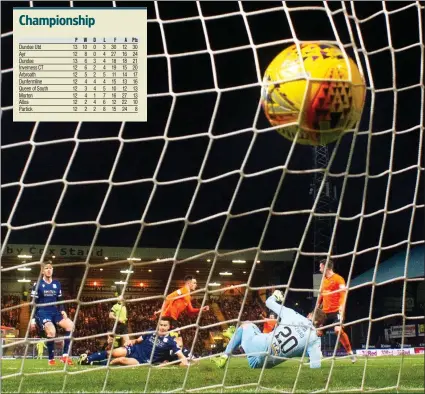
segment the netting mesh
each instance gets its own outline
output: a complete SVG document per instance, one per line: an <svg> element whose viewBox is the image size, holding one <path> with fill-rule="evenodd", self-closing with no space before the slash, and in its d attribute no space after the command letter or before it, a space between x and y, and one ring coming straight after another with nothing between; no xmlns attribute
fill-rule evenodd
<svg viewBox="0 0 425 394"><path fill-rule="evenodd" d="M257 290L282 289L286 298L307 296L313 289L297 279L300 274L312 274L310 260L316 256L331 257L343 268L351 299L361 287L370 289L368 315L345 323L345 329L367 322L366 347L370 345L372 324L393 317L400 317L404 326L425 317L407 315L405 301L408 282L424 279L408 279L410 249L424 243L422 237L423 195L421 191L423 171L424 48L422 22L423 4L419 2L395 3L378 2L365 6L351 2L296 3L288 2L270 4L231 2L217 6L208 3L164 4L156 2L148 5L148 123L72 123L66 124L12 123L12 31L2 31L1 40L5 55L2 60L2 153L4 162L17 161L9 170L4 163L2 190L6 203L2 215L2 256L8 244L39 241L44 247L38 259L24 266L37 266L49 258L49 248L68 236L70 244L88 244L85 262L57 264L83 267L81 285L75 299L64 301L77 304L73 322L77 325L81 309L115 300L84 301L83 292L93 265L91 258L97 245L131 242L130 259L137 256L138 248L149 245L156 236L168 240L174 252L168 257L141 262L124 259L97 264L96 268L126 263L129 271L168 263L170 273L159 295L133 297L130 304L162 299L173 290L173 275L185 265L208 257L212 259L201 287L195 294L201 296L199 305L207 305L209 297L226 292L229 288L210 289L221 257L250 253L253 263L278 253L287 252L295 254L284 282L255 281L259 266L254 263L246 273L246 282L231 287L242 291L237 317L224 321L201 325L202 313L187 328L194 328L192 351L201 332L215 329L225 323L241 323L248 297ZM361 123L332 146L329 162L325 168L312 168L310 148L283 141L263 118L259 99L264 69L273 57L286 45L311 40L337 44L355 60L367 83L366 105ZM403 275L386 281L402 283L401 312L374 317L374 304L379 263L398 250L406 250ZM334 220L329 249L321 253L314 252L309 243L313 221L330 215ZM340 193L335 211L324 214L316 211L330 179ZM259 390L278 390L268 386L264 367L257 382L230 386L226 382L227 366L221 383L203 389L234 389L255 387ZM350 288L351 277L363 271L361 264L374 268L372 280ZM324 175L314 202L309 196L310 178L319 171ZM337 349L335 344L331 358L331 370L320 390L330 389ZM182 250L201 241L205 251L182 257ZM284 390L296 392L304 362L303 357L292 386ZM360 386L349 390L365 390L368 362L366 358ZM22 360L20 371L1 378L22 377L19 392L23 382L24 364ZM121 290L124 297L132 274L128 271ZM188 390L189 367L179 389ZM72 346L82 340L105 334L73 337ZM385 389L400 388L402 366L401 362L396 384ZM67 376L86 371L68 371L62 389L67 392ZM25 338L19 343L29 349L29 326ZM107 2L110 7L128 6L128 2ZM2 267L3 275L15 271L17 266ZM63 2L63 6L86 6L78 2ZM109 370L107 366L103 389L108 388ZM151 369L143 390L149 391ZM23 306L3 308L8 312ZM30 7L39 6L38 2L28 2ZM337 238L339 253L334 253Z"/></svg>

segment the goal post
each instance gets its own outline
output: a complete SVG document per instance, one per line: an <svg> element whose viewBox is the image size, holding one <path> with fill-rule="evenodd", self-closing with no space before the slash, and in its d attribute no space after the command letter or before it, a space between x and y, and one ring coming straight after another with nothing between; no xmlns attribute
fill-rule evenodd
<svg viewBox="0 0 425 394"><path fill-rule="evenodd" d="M211 348L186 370L169 371L180 379L173 387L160 379L153 365L141 366L143 383L119 388L128 391L236 391L245 390L291 392L328 391L417 390L404 374L406 356L415 352L405 344L412 327L425 319L416 302L409 300L424 278L423 270L415 270L419 248L423 248L424 178L423 144L425 91L424 78L423 2L281 2L272 3L252 2L195 2L173 3L153 2L148 4L148 122L13 123L13 74L19 72L19 65L12 64L13 26L2 25L2 187L2 287L10 289L17 278L34 283L41 278L38 269L52 258L53 245L85 245L85 250L72 261L55 254L55 267L72 275L60 279L67 284L65 307L73 309L72 318L76 328L71 335L71 351L102 340L110 329L87 335L78 331L90 322L90 313L103 312L121 296L145 314L133 335L155 331L157 323L147 323L168 294L176 290L176 278L183 272L197 276L196 267L201 267L199 287L192 295L200 308L212 303L210 299L240 291L240 303L230 311L200 313L195 320L185 320L180 330L190 339L186 347L193 353L210 338L203 333L216 332L226 325L240 326L256 305L252 293L282 290L286 305L306 314L315 307L307 297L317 297L323 276L310 268L317 259L332 259L348 286L345 331L358 330L354 339L361 363L349 378L341 372L349 358L338 349L338 337L331 332L333 345L325 351L322 364L327 377L305 381L308 354L282 364L292 372L278 379L264 366L258 371L249 370L247 363L236 364L246 355L232 355L223 372L207 380L193 378L210 372L209 359L218 355ZM324 167L314 168L311 148L283 139L263 115L261 105L264 72L271 60L286 47L311 42L333 44L355 61L366 84L366 99L361 121L329 147L329 160ZM2 341L3 368L17 358L23 360L2 371L1 382L21 391L29 377L40 372L28 361L38 354L29 327L21 327L20 338ZM84 389L74 378L104 373L99 391L108 391L117 381L112 366L89 369L64 365L61 392ZM402 355L391 382L373 381L377 355ZM311 246L315 220L333 218L328 250L317 252ZM23 321L23 311L34 317L32 299L19 304L3 299L8 290L2 292L2 319ZM13 244L39 244L42 248L31 258L12 258L7 249ZM392 333L386 322L392 326L400 347L389 353L375 349L375 339ZM320 198L330 179L337 190L336 205L328 213L320 208ZM234 283L219 271L223 262L245 265ZM125 247L129 254L119 257L95 256L99 248ZM95 285L92 278L119 267L123 276L115 283L109 278ZM404 254L382 280L380 267L398 253ZM159 244L167 250L167 255L139 254ZM313 201L309 191L313 177L322 174ZM162 278L149 279L150 272L164 266ZM99 287L100 299L86 292L86 286ZM11 16L13 4L2 2L2 13ZM397 308L379 301L397 297ZM146 279L135 282L132 275L141 270ZM109 7L126 7L128 2L111 1ZM59 370L46 369L43 374L55 377ZM293 256L290 262L279 260L285 253ZM38 8L42 3L29 1L26 6ZM256 323L261 325L266 320L257 315ZM274 284L269 281L272 263ZM155 290L145 289L149 280ZM72 286L75 297L67 297Z"/></svg>

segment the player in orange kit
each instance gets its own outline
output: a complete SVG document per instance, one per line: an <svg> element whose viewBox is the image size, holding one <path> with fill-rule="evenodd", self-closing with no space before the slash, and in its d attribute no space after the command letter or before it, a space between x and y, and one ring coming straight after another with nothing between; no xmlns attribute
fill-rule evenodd
<svg viewBox="0 0 425 394"><path fill-rule="evenodd" d="M177 321L181 313L186 310L190 313L199 313L201 310L200 308L195 308L192 306L190 292L195 290L197 286L197 280L193 276L189 275L184 278L185 284L183 287L170 294L166 297L165 302L162 309L164 311L162 314L163 317L170 317L172 320L172 327L173 329L177 328ZM180 336L176 340L177 344L183 349L183 342ZM209 306L203 306L202 311L209 311ZM159 310L154 313L158 314L162 311Z"/></svg>
<svg viewBox="0 0 425 394"><path fill-rule="evenodd" d="M326 265L326 260L320 260L320 273L326 272L322 282L318 304L326 314L327 318L324 325L329 325L334 323L338 323L340 324L333 327L336 335L340 334L340 341L347 353L351 356L351 360L353 363L357 361L357 359L353 353L348 335L341 326L344 317L344 313L346 297L346 287L344 279L333 271L334 265L330 259Z"/></svg>
<svg viewBox="0 0 425 394"><path fill-rule="evenodd" d="M266 320L263 326L263 333L268 333L273 332L277 322L276 316L274 313L270 313L269 317L267 318L265 314L260 317L267 319Z"/></svg>

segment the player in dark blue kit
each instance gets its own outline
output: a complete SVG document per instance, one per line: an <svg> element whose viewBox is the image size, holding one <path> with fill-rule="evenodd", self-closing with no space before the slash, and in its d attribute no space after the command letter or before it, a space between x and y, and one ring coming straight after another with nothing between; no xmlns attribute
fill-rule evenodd
<svg viewBox="0 0 425 394"><path fill-rule="evenodd" d="M160 318L158 333L143 335L137 339L128 341L125 346L108 351L97 352L90 355L85 354L81 354L79 363L89 365L95 363L103 365L107 365L110 352L112 352L112 359L109 365L132 365L145 364L150 362L153 346L156 341L155 349L153 353L152 364L163 363L167 361L171 351L177 356L180 361L180 365L184 366L188 366L188 361L177 344L174 337L168 334L171 327L171 320L168 316Z"/></svg>
<svg viewBox="0 0 425 394"><path fill-rule="evenodd" d="M49 262L43 265L43 275L37 290L37 283L34 284L31 295L35 300L36 305L35 308L34 318L31 322L31 329L34 330L36 325L40 328L39 329L44 331L48 339L56 337L56 324L65 330L65 337L63 351L63 355L60 361L73 366L72 360L68 357L68 353L70 342L70 337L73 326L73 322L68 318L63 306L63 304L55 305L42 306L42 304L57 302L63 300L61 286L60 282L52 279L53 271L52 264ZM48 351L49 365L55 365L54 352L54 341L48 341L47 344Z"/></svg>

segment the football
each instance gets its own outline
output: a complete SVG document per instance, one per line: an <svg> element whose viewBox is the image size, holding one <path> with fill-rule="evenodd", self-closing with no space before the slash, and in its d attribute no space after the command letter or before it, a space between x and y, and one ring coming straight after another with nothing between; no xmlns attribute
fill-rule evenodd
<svg viewBox="0 0 425 394"><path fill-rule="evenodd" d="M364 80L355 62L334 45L314 43L302 43L299 50L295 44L287 48L277 55L268 66L264 75L261 102L266 116L272 126L281 126L276 129L282 136L292 141L296 138L297 143L307 145L325 145L337 140L344 131L354 129L360 119L365 99L365 85Z"/></svg>

